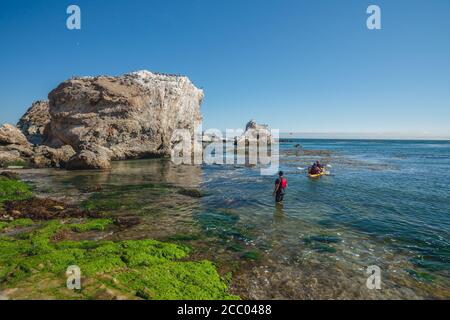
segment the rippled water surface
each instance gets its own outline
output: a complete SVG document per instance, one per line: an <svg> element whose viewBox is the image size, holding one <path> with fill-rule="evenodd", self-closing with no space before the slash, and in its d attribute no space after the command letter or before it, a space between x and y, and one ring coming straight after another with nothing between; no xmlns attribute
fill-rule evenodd
<svg viewBox="0 0 450 320"><path fill-rule="evenodd" d="M276 206L271 195L274 177L261 176L258 168L241 166L176 166L165 160L142 160L115 163L111 172L70 172L54 170L31 170L24 175L35 184L38 192L120 215L140 216L143 222L139 225L114 233L98 234L99 239L132 239L153 238L187 244L195 248L194 259L214 259L222 273L233 272L232 290L244 298L293 299L353 299L380 298L387 299L450 298L450 143L435 141L367 141L333 140L299 140L282 143L280 147L281 168L285 171L289 186L283 206ZM309 179L301 169L317 158L331 165L330 174L315 180ZM372 265L380 266L382 273L381 290L368 290L366 268ZM186 188L200 190L204 195L200 199L183 193ZM294 148L300 142L305 153Z"/></svg>

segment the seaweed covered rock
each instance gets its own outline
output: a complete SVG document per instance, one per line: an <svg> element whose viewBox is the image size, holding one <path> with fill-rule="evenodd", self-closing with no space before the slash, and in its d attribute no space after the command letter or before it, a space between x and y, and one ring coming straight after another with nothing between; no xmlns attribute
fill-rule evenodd
<svg viewBox="0 0 450 320"><path fill-rule="evenodd" d="M0 173L0 176L10 180L19 180L20 178L19 174L17 172L11 171L4 171Z"/></svg>
<svg viewBox="0 0 450 320"><path fill-rule="evenodd" d="M0 207L3 211L3 203L9 201L18 201L28 199L33 196L30 186L21 181L14 179L15 177L10 174L4 174L0 175Z"/></svg>
<svg viewBox="0 0 450 320"><path fill-rule="evenodd" d="M3 205L4 206L4 210L7 214L15 219L21 219L26 218L34 220L47 220L67 218L78 218L85 217L98 218L102 216L95 212L89 212L78 208L78 207L58 201L52 199L32 197L31 193L26 188L22 193L28 197L23 196L14 200L5 201Z"/></svg>
<svg viewBox="0 0 450 320"><path fill-rule="evenodd" d="M34 226L29 230L25 230L21 237L13 241L9 236L0 237L0 263L1 267L0 278L0 293L10 299L97 299L114 298L118 295L127 299L184 300L212 299L216 300L235 299L239 298L228 293L228 283L221 277L213 263L209 261L189 261L190 248L184 246L152 240L98 241L93 240L79 241L60 241L60 235L69 232L77 232L81 233L93 230L103 230L108 228L113 221L106 219L86 219L81 222L62 223L57 220L33 224L31 220L22 219L18 225ZM83 274L83 289L78 292L65 289L66 279L65 272L70 264L79 266ZM3 228L14 228L18 220L4 223ZM17 289L14 291L7 291L12 287ZM106 290L113 294L104 295Z"/></svg>

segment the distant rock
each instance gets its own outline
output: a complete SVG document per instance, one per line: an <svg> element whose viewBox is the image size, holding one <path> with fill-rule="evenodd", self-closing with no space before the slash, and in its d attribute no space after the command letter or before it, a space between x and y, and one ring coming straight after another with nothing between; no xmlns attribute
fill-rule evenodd
<svg viewBox="0 0 450 320"><path fill-rule="evenodd" d="M22 117L17 124L17 126L22 132L26 137L31 144L37 145L41 144L43 140L46 128L50 121L49 106L48 101L35 101L32 105L28 110Z"/></svg>
<svg viewBox="0 0 450 320"><path fill-rule="evenodd" d="M264 124L259 124L254 120L250 120L246 125L245 132L240 136L236 137L235 142L236 145L248 145L252 142L259 144L264 137L268 146L272 143L273 138L269 129L269 126Z"/></svg>
<svg viewBox="0 0 450 320"><path fill-rule="evenodd" d="M248 132L254 130L256 131L261 130L268 130L269 128L269 126L264 124L259 124L254 120L250 120L246 125L246 132Z"/></svg>

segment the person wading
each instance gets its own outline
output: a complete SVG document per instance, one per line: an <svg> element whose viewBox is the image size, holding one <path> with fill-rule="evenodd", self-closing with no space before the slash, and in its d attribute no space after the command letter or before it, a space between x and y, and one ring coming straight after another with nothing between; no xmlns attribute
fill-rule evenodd
<svg viewBox="0 0 450 320"><path fill-rule="evenodd" d="M273 193L275 196L275 200L277 203L281 203L283 200L287 186L287 179L283 177L283 173L281 170L279 173L279 177L276 179L275 184L275 188Z"/></svg>

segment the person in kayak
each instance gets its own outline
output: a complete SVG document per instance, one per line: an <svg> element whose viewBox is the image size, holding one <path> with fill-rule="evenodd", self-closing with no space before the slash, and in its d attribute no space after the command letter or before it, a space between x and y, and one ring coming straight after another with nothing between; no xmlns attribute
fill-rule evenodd
<svg viewBox="0 0 450 320"><path fill-rule="evenodd" d="M279 173L279 177L276 179L275 184L275 188L273 193L275 196L275 200L277 203L281 203L283 201L285 193L287 186L287 179L283 177L284 174L281 170Z"/></svg>
<svg viewBox="0 0 450 320"><path fill-rule="evenodd" d="M316 175L321 173L321 170L315 163L309 168L309 172L307 172L311 175Z"/></svg>
<svg viewBox="0 0 450 320"><path fill-rule="evenodd" d="M320 163L321 162L317 161L312 164L313 165L309 168L308 173L311 175L317 175L321 173L322 172L322 168Z"/></svg>
<svg viewBox="0 0 450 320"><path fill-rule="evenodd" d="M321 171L322 169L323 171L324 167L320 162L318 159L315 164Z"/></svg>

